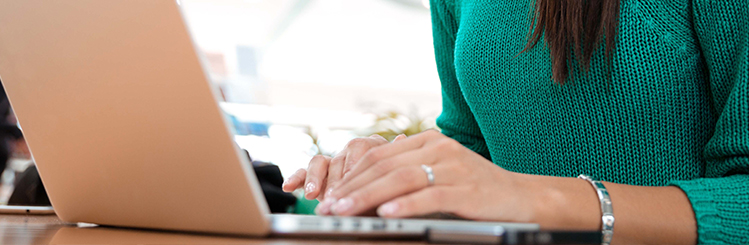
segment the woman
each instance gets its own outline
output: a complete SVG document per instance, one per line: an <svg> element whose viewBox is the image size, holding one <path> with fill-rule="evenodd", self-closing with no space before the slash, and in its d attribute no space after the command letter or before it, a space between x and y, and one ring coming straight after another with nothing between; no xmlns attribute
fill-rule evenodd
<svg viewBox="0 0 749 245"><path fill-rule="evenodd" d="M374 209L382 217L406 217L438 212L451 213L466 219L539 223L545 229L601 229L612 235L614 244L749 244L749 85L749 8L744 0L611 0L538 0L534 6L527 1L458 0L433 0L431 5L435 50L443 91L443 111L437 121L442 132L427 132L391 143L376 137L354 140L336 158L314 157L307 170L301 170L287 180L284 188L288 191L304 186L307 198L321 198L318 214L357 215ZM602 211L608 199L595 191L608 190L615 220ZM604 183L601 187L577 176L583 174Z"/></svg>

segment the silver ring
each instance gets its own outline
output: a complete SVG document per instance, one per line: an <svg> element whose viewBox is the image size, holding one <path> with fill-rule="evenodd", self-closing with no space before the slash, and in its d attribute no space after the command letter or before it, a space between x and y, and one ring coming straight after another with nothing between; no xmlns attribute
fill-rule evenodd
<svg viewBox="0 0 749 245"><path fill-rule="evenodd" d="M435 184L435 180L432 168L430 166L424 165L422 163L421 168L426 172L428 181L428 186L431 186Z"/></svg>

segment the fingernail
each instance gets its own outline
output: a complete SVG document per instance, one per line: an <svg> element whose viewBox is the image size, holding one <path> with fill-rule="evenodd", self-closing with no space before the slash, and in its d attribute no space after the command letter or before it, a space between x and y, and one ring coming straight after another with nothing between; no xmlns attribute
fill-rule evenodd
<svg viewBox="0 0 749 245"><path fill-rule="evenodd" d="M311 193L315 191L316 187L317 186L313 183L312 182L308 183L305 187L305 192L307 193Z"/></svg>
<svg viewBox="0 0 749 245"><path fill-rule="evenodd" d="M398 211L399 205L396 203L387 203L379 207L377 211L377 212L379 216L389 216L394 214Z"/></svg>
<svg viewBox="0 0 749 245"><path fill-rule="evenodd" d="M331 196L329 195L333 192L333 188L328 188L328 189L325 194L325 197Z"/></svg>
<svg viewBox="0 0 749 245"><path fill-rule="evenodd" d="M353 200L350 198L346 198L339 200L332 206L331 207L331 212L336 214L340 214L345 213L350 210L353 206Z"/></svg>
<svg viewBox="0 0 749 245"><path fill-rule="evenodd" d="M332 212L330 210L332 205L337 201L335 199L327 198L320 203L319 203L315 209L315 213L318 215L328 215Z"/></svg>
<svg viewBox="0 0 749 245"><path fill-rule="evenodd" d="M286 186L288 183L288 179L285 179L282 184L282 188Z"/></svg>
<svg viewBox="0 0 749 245"><path fill-rule="evenodd" d="M405 134L401 134L397 136L396 136L393 141L393 142L406 138L406 135Z"/></svg>

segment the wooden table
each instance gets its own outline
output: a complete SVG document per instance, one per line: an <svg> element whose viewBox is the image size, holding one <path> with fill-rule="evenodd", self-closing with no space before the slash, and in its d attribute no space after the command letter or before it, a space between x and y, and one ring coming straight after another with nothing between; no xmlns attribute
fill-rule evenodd
<svg viewBox="0 0 749 245"><path fill-rule="evenodd" d="M268 238L264 239L256 238L221 236L205 235L132 229L126 229L102 227L78 227L73 224L67 224L61 221L54 215L0 215L0 244L16 244L20 245L29 244L272 244L276 245L295 244L426 244L419 241L387 241L365 240L333 240L311 239Z"/></svg>

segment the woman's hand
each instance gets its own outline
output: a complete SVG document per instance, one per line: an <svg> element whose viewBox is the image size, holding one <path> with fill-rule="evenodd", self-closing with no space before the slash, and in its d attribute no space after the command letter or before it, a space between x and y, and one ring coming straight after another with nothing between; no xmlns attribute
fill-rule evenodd
<svg viewBox="0 0 749 245"><path fill-rule="evenodd" d="M544 230L597 230L602 226L600 203L594 190L588 182L579 178L520 174L507 171L497 166L453 140L436 131L428 131L391 144L383 144L369 150L318 207L329 208L334 214L343 216L358 215L375 209L380 216L391 218L411 217L440 212L453 214L467 219L478 220L537 223ZM697 227L693 210L688 198L682 190L673 186L657 187L628 185L605 182L617 215L616 232L613 239L616 244L693 244L697 238ZM429 185L427 175L420 165L429 165L433 169L434 185Z"/></svg>
<svg viewBox="0 0 749 245"><path fill-rule="evenodd" d="M515 174L499 167L452 139L432 130L411 137L392 144L381 145L368 151L343 179L341 185L335 188L320 205L329 207L334 214L343 216L356 215L376 207L379 216L396 218L422 215L439 212L451 213L467 219L527 222L533 218L533 205L528 204L532 194L523 190L516 179ZM435 178L434 185L429 186L427 175L420 165L431 166Z"/></svg>
<svg viewBox="0 0 749 245"><path fill-rule="evenodd" d="M308 199L315 199L322 200L325 196L352 168L367 151L374 147L389 143L386 139L378 135L374 135L364 138L358 138L350 141L342 151L332 158L320 155L313 157L309 164L307 169L300 169L286 180L282 186L283 190L287 192L293 191L304 186L305 190L305 197ZM406 135L399 135L394 141L406 138Z"/></svg>

